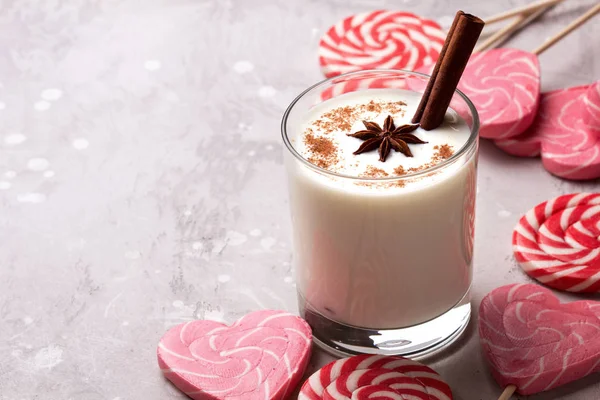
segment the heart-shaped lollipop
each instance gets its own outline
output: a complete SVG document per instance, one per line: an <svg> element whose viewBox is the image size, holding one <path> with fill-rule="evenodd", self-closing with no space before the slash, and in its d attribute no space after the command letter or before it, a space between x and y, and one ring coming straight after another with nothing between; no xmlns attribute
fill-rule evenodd
<svg viewBox="0 0 600 400"><path fill-rule="evenodd" d="M498 288L489 293L481 302L479 317L479 332L483 349L492 368L492 374L500 385L504 387L514 385L519 393L526 395L544 391L584 377L600 369L600 302L590 301L581 301L563 304L549 290L535 284L514 284Z"/></svg>
<svg viewBox="0 0 600 400"><path fill-rule="evenodd" d="M264 310L251 313L243 317L230 327L214 321L198 320L179 325L169 330L160 341L158 348L158 362L166 378L191 398L198 400L216 399L249 398L272 400L283 400L287 398L298 383L304 372L310 357L311 341L311 330L307 323L298 317L283 311Z"/></svg>
<svg viewBox="0 0 600 400"><path fill-rule="evenodd" d="M327 365L316 372L306 381L302 387L298 400L364 400L371 399L452 400L452 393L450 388L434 370L420 363L398 356L361 355L335 361Z"/></svg>
<svg viewBox="0 0 600 400"><path fill-rule="evenodd" d="M533 157L541 154L544 167L553 174L564 178L578 180L600 178L600 81L591 85L581 86L558 90L542 94L539 112L532 126L522 135L508 139L495 141L496 145L509 154L526 157Z"/></svg>
<svg viewBox="0 0 600 400"><path fill-rule="evenodd" d="M539 204L524 215L514 229L513 238L513 249L516 259L527 274L544 284L560 290L575 292L600 292L600 193L579 193L560 196Z"/></svg>
<svg viewBox="0 0 600 400"><path fill-rule="evenodd" d="M468 63L457 88L466 94L476 107L480 118L480 137L496 139L513 137L522 133L533 123L538 108L540 91L540 68L538 58L533 54L522 50L501 48L473 54ZM430 75L434 65L423 66L419 71Z"/></svg>

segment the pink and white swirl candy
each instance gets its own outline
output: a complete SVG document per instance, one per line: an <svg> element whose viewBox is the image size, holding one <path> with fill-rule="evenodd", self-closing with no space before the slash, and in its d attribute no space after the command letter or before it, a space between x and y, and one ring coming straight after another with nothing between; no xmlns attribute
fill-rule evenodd
<svg viewBox="0 0 600 400"><path fill-rule="evenodd" d="M600 370L600 302L592 301L580 301L563 304L556 298L550 290L534 284L513 284L498 288L489 293L481 302L479 316L479 333L483 350L492 368L492 374L501 386L515 385L520 394L527 395L551 389L581 378Z"/></svg>
<svg viewBox="0 0 600 400"><path fill-rule="evenodd" d="M561 196L538 205L525 214L514 229L513 238L513 250L517 261L528 275L546 285L561 290L575 292L600 292L600 193L580 193Z"/></svg>
<svg viewBox="0 0 600 400"><path fill-rule="evenodd" d="M313 374L303 385L297 400L364 400L371 399L386 400L449 400L453 398L450 388L435 371L420 363L398 356L362 355L343 359L330 363Z"/></svg>
<svg viewBox="0 0 600 400"><path fill-rule="evenodd" d="M437 60L446 36L437 23L408 12L378 10L371 12L358 14L346 18L330 28L322 38L318 50L320 65L325 76L332 77L343 73L369 69L398 69L415 70L424 64L433 63Z"/></svg>
<svg viewBox="0 0 600 400"><path fill-rule="evenodd" d="M540 87L540 68L538 59L534 54L521 50L501 48L473 54L468 63L457 88L465 93L477 108L481 124L480 131L481 137L493 139L510 138L523 133L533 122L539 105ZM421 67L420 72L429 73L433 70L434 65Z"/></svg>
<svg viewBox="0 0 600 400"><path fill-rule="evenodd" d="M494 141L496 145L509 154L525 157L534 157L541 154L544 167L553 174L563 178L577 180L594 179L600 177L600 81L593 84L554 91L542 94L539 112L532 126L522 135L513 138Z"/></svg>
<svg viewBox="0 0 600 400"><path fill-rule="evenodd" d="M301 378L309 361L311 346L311 330L306 322L298 317L283 311L264 310L251 313L243 317L230 327L219 322L203 320L194 321L179 325L168 331L159 342L157 353L159 365L166 378L191 398L198 400L239 399L284 400L291 394Z"/></svg>
<svg viewBox="0 0 600 400"><path fill-rule="evenodd" d="M590 85L585 85L542 93L538 112L535 121L528 130L521 135L512 138L495 140L495 144L504 151L512 155L523 157L535 157L541 155L543 141L553 141L560 143L561 139L569 140L570 133L574 131L575 125L579 118L582 99Z"/></svg>

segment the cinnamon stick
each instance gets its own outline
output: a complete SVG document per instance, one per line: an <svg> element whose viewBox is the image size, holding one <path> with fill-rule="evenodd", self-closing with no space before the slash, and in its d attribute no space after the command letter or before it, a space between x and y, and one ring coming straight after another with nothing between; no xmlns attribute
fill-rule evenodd
<svg viewBox="0 0 600 400"><path fill-rule="evenodd" d="M412 120L413 123L418 123L421 121L422 117L427 101L432 89L440 68L441 64L439 60L442 60L445 56L448 46L450 42L449 38L453 36L454 34L457 23L459 21L458 14L463 12L459 11L452 24L449 30L445 41L439 55L438 59L431 74L428 84L418 107Z"/></svg>
<svg viewBox="0 0 600 400"><path fill-rule="evenodd" d="M443 121L444 117L469 58L472 53L484 25L484 21L475 16L459 11L456 15L425 91L412 121L414 123L420 123L423 129L430 130L437 128Z"/></svg>

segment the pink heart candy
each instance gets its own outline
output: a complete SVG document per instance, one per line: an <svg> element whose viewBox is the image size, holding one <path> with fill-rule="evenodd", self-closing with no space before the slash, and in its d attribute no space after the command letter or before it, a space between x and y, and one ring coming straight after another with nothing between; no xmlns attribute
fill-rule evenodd
<svg viewBox="0 0 600 400"><path fill-rule="evenodd" d="M538 108L540 91L540 69L538 59L534 54L521 50L500 48L473 54L470 59L458 85L458 89L465 93L476 107L480 118L480 137L496 139L514 137L524 132L533 122ZM434 64L418 70L429 74L433 71Z"/></svg>
<svg viewBox="0 0 600 400"><path fill-rule="evenodd" d="M501 386L515 385L519 393L526 395L548 390L586 376L600 369L600 302L592 301L580 301L562 304L550 290L534 284L512 284L495 289L481 301L479 319L479 332L483 349L492 368L492 374Z"/></svg>
<svg viewBox="0 0 600 400"><path fill-rule="evenodd" d="M283 311L263 310L247 314L230 327L219 322L204 320L198 320L179 325L169 330L160 340L157 352L159 365L166 378L191 398L198 400L237 399L253 399L282 400L287 398L301 379L310 357L312 333L307 323L298 317Z"/></svg>
<svg viewBox="0 0 600 400"><path fill-rule="evenodd" d="M566 179L579 180L594 179L600 177L600 81L591 85L581 86L549 92L542 95L539 113L533 124L523 135L505 140L496 140L496 145L509 154L525 157L533 157L541 154L544 167L553 174Z"/></svg>

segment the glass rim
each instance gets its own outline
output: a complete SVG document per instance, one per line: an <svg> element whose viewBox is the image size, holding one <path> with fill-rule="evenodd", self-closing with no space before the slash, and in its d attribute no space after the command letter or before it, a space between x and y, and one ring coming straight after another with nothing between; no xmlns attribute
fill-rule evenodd
<svg viewBox="0 0 600 400"><path fill-rule="evenodd" d="M337 173L315 165L302 156L293 146L288 136L286 127L288 118L294 107L303 97L316 88L328 82L332 82L336 79L366 73L399 73L431 79L430 75L417 72L398 69L369 69L345 73L322 80L314 84L299 94L289 105L283 115L281 125L281 130L282 138L287 149L295 158L311 169L319 173L335 177L358 181L385 182L421 177L441 169L455 162L470 150L477 139L480 126L479 116L474 105L468 97L460 90L456 88L455 92L467 105L471 114L473 119L469 137L465 144L449 158L431 167L421 171L413 172L401 176L385 177L362 177Z"/></svg>

